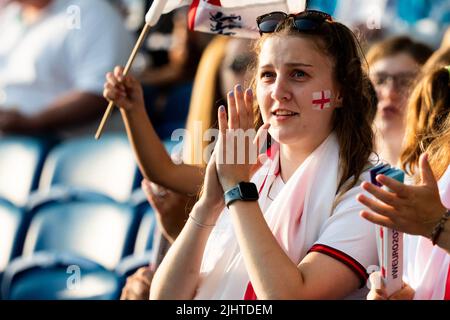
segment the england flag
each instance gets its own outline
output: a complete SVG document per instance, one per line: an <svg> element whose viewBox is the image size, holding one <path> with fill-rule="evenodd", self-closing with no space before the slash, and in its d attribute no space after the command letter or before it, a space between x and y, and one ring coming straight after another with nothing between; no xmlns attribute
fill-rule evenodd
<svg viewBox="0 0 450 320"><path fill-rule="evenodd" d="M177 8L189 5L190 6L188 19L189 29L203 32L233 36L245 38L255 38L259 36L256 21L257 16L274 11L282 11L288 13L297 13L305 10L306 4L306 0L156 0L146 15L146 22L152 26L155 21L155 8L159 6L159 10L162 14L167 13Z"/></svg>

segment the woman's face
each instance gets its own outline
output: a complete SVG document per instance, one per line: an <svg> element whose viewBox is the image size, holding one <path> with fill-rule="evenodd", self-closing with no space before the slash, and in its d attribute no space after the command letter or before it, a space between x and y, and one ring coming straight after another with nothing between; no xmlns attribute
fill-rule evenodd
<svg viewBox="0 0 450 320"><path fill-rule="evenodd" d="M384 130L397 129L402 129L404 124L407 101L408 96L411 90L411 85L420 68L416 61L409 55L405 53L400 53L395 55L383 58L377 61L370 66L370 77L377 93L378 100L377 113L375 123L378 128Z"/></svg>
<svg viewBox="0 0 450 320"><path fill-rule="evenodd" d="M332 130L332 119L334 109L339 105L337 88L333 79L333 63L331 59L319 50L317 46L311 40L294 36L271 36L262 45L257 68L256 83L257 99L264 123L270 122L271 126L269 130L273 138L283 144L295 144L305 142L309 144L324 140Z"/></svg>
<svg viewBox="0 0 450 320"><path fill-rule="evenodd" d="M248 65L253 59L254 55L252 51L250 40L236 38L232 38L228 41L223 62L220 69L220 80L222 97L226 97L228 92L232 90L236 84L240 84L244 87L248 86L251 79L251 74L248 70Z"/></svg>

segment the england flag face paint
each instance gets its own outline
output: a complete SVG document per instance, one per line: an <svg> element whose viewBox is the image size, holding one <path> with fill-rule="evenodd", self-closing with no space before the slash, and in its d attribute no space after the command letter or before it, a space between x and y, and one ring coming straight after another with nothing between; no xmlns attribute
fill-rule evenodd
<svg viewBox="0 0 450 320"><path fill-rule="evenodd" d="M326 91L313 92L312 103L312 109L314 110L318 110L320 111L331 107L331 90L324 90Z"/></svg>

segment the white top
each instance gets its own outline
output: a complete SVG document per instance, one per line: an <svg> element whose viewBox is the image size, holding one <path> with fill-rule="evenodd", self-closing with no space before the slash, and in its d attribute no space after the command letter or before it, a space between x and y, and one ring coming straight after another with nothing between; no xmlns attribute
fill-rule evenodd
<svg viewBox="0 0 450 320"><path fill-rule="evenodd" d="M357 193L365 193L359 184L346 192L336 200L336 191L339 166L337 140L331 136L307 158L285 185L280 177L276 173L277 161L268 161L252 178L259 190L260 196L258 202L268 226L292 261L298 264L309 251L320 252L340 261L350 268L361 279L361 289L355 291L346 298L364 300L368 290L366 286L368 268L378 264L375 236L375 229L372 224L359 216L359 212L365 207L356 200ZM200 271L201 279L194 299L244 299L249 291L249 279L235 234L229 212L226 207L218 220L207 242ZM369 181L370 177L368 172L364 172L360 179ZM298 205L303 197L304 205Z"/></svg>
<svg viewBox="0 0 450 320"><path fill-rule="evenodd" d="M6 6L0 14L0 108L17 108L20 112L31 115L42 111L58 97L74 90L102 94L105 74L118 64L125 65L133 44L133 37L125 28L118 12L104 0L54 0L39 19L30 26L21 21L20 6L14 3Z"/></svg>
<svg viewBox="0 0 450 320"><path fill-rule="evenodd" d="M436 245L433 246L432 242L428 239L420 236L409 235L405 234L404 239L405 243L404 266L404 281L408 283L415 291L414 300L442 300L445 295L446 285L448 281L448 277L450 265L450 255L443 249ZM438 183L441 199L444 205L450 209L450 166L441 178Z"/></svg>

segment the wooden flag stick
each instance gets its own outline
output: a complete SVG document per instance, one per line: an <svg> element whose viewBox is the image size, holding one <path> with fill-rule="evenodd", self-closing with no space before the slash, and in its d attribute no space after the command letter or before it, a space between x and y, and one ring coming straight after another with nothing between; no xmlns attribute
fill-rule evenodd
<svg viewBox="0 0 450 320"><path fill-rule="evenodd" d="M123 75L126 76L131 68L133 62L136 56L138 51L145 39L151 27L150 25L146 23L135 45L126 65L124 69L124 71ZM104 129L106 123L112 112L114 107L114 103L111 101L108 106L95 135L96 140L100 139L102 133Z"/></svg>

